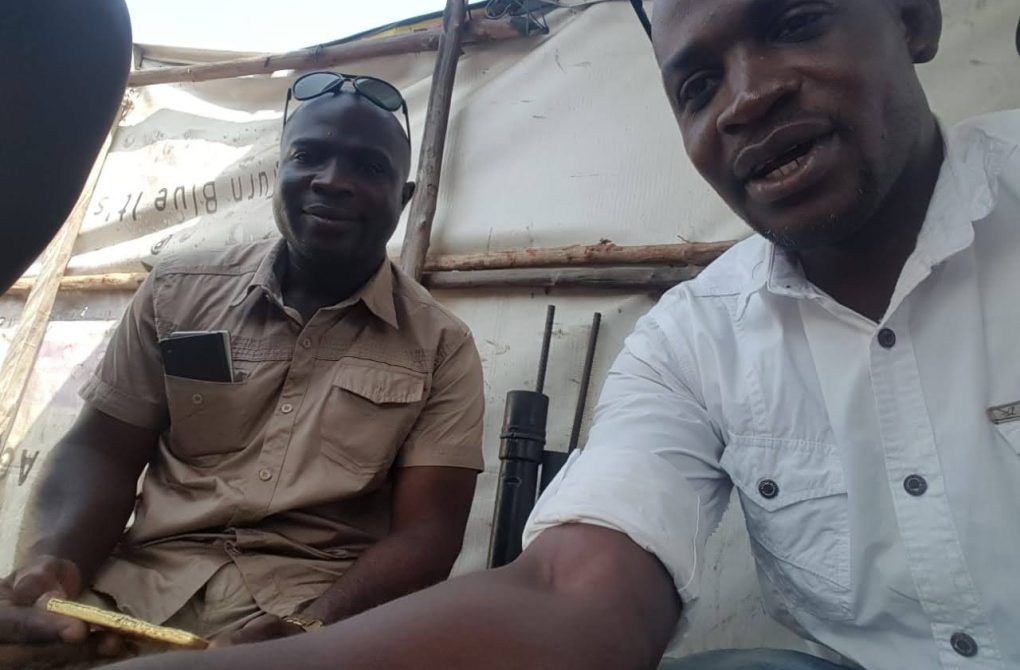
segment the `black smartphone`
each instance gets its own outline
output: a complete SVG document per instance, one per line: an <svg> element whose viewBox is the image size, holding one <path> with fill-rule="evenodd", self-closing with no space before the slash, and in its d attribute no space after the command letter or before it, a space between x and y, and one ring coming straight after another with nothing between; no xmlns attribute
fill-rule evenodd
<svg viewBox="0 0 1020 670"><path fill-rule="evenodd" d="M233 381L233 372L229 331L178 331L159 341L165 374L193 380L229 383Z"/></svg>

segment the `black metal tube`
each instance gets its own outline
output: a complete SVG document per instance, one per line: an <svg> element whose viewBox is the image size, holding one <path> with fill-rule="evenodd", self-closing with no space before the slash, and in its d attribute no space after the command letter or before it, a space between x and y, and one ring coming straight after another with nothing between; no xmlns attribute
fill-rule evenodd
<svg viewBox="0 0 1020 670"><path fill-rule="evenodd" d="M543 394L532 391L517 390L508 392L500 448L501 467L497 487L497 495L489 549L488 567L493 568L503 566L514 560L522 551L522 535L526 521L535 503L539 480L539 471L544 451L549 398Z"/></svg>
<svg viewBox="0 0 1020 670"><path fill-rule="evenodd" d="M568 453L572 452L577 448L589 389L591 375L602 315L596 312L593 316L586 355L582 374L575 413L568 446Z"/></svg>
<svg viewBox="0 0 1020 670"><path fill-rule="evenodd" d="M538 371L535 390L539 393L543 393L545 379L546 375L556 308L555 305L548 305L544 332L542 346L540 354Z"/></svg>

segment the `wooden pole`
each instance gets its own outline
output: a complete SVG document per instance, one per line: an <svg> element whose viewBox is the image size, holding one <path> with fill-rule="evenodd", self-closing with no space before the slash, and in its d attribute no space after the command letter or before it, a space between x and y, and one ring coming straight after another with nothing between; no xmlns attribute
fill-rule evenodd
<svg viewBox="0 0 1020 670"><path fill-rule="evenodd" d="M702 269L696 266L670 267L671 266L654 267L531 268L514 268L491 270L443 271L430 272L426 269L422 283L431 288L463 288L467 289L517 287L550 288L554 287L629 288L643 289L669 287L694 277ZM144 273L118 273L98 275L64 276L60 285L60 291L83 292L134 292L148 275ZM17 296L27 294L35 284L35 278L25 278L17 282L6 295Z"/></svg>
<svg viewBox="0 0 1020 670"><path fill-rule="evenodd" d="M411 204L401 255L400 264L405 273L417 280L421 278L429 245L433 220L436 211L444 150L457 65L461 51L461 41L466 9L465 0L447 0L444 16L443 34L434 70L419 160L417 179L417 190Z"/></svg>
<svg viewBox="0 0 1020 670"><path fill-rule="evenodd" d="M147 276L148 272L140 272L136 273L111 273L95 275L66 275L61 278L60 285L60 290L65 292L134 291L138 288ZM15 282L5 295L18 296L29 294L37 282L37 277L24 277Z"/></svg>
<svg viewBox="0 0 1020 670"><path fill-rule="evenodd" d="M441 272L425 274L422 283L430 289L533 288L560 288L619 289L664 291L696 276L702 269L692 266L678 268L665 267L641 268L627 268L539 269L484 270L459 272Z"/></svg>
<svg viewBox="0 0 1020 670"><path fill-rule="evenodd" d="M139 87L157 84L204 81L270 73L282 70L303 70L332 67L347 62L376 57L438 50L441 44L445 29L435 28L408 34L374 39L369 38L342 44L300 50L278 54L264 55L192 66L158 68L131 72L127 86ZM464 43L472 44L523 36L522 32L513 26L509 20L476 20L468 23L464 35Z"/></svg>
<svg viewBox="0 0 1020 670"><path fill-rule="evenodd" d="M514 279L513 273L529 269L548 268L572 269L595 268L602 266L686 266L699 267L707 265L732 246L733 242L714 243L689 243L668 245L618 246L607 243L587 246L581 245L543 249L530 249L494 252L485 254L465 254L434 257L426 261L424 273L436 276L443 273L467 273L473 271L508 271L509 282L528 281L532 279ZM135 291L148 274L144 272L131 273L112 273L96 275L65 275L60 282L60 291ZM29 293L36 282L36 277L27 277L17 280L7 295L24 295ZM521 277L549 277L548 273L521 274ZM540 285L547 280L539 278Z"/></svg>
<svg viewBox="0 0 1020 670"><path fill-rule="evenodd" d="M77 202L63 226L40 257L41 268L21 313L21 317L0 371L0 448L5 447L45 335L55 300L76 240L114 135L112 129L100 150Z"/></svg>
<svg viewBox="0 0 1020 670"><path fill-rule="evenodd" d="M606 240L596 245L579 245L542 249L509 250L485 253L441 256L426 259L425 272L552 267L561 267L607 265L625 266L632 265L708 265L733 245L732 241L713 243L689 243L664 245L618 246Z"/></svg>

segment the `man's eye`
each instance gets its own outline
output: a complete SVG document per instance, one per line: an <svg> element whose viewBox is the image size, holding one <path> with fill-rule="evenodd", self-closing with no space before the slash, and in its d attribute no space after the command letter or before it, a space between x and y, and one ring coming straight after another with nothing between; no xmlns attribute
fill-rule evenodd
<svg viewBox="0 0 1020 670"><path fill-rule="evenodd" d="M304 163L308 162L309 158L309 153L306 151L300 150L292 153L291 156L292 161L299 163Z"/></svg>
<svg viewBox="0 0 1020 670"><path fill-rule="evenodd" d="M388 173L386 168L382 163L366 162L361 165L362 172L371 176L379 176Z"/></svg>
<svg viewBox="0 0 1020 670"><path fill-rule="evenodd" d="M701 73L689 78L682 85L677 97L678 101L683 108L690 112L696 112L705 106L712 98L719 85L720 79L716 74Z"/></svg>
<svg viewBox="0 0 1020 670"><path fill-rule="evenodd" d="M773 41L786 42L796 42L808 40L818 35L822 26L822 20L827 14L817 9L796 9L781 17L779 22L772 35Z"/></svg>

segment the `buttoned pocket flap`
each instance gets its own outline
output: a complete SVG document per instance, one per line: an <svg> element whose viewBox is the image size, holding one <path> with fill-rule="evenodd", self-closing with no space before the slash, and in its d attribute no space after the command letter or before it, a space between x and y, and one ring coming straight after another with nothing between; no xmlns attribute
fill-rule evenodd
<svg viewBox="0 0 1020 670"><path fill-rule="evenodd" d="M996 427L999 433L1018 455L1020 455L1020 419L996 424Z"/></svg>
<svg viewBox="0 0 1020 670"><path fill-rule="evenodd" d="M345 359L340 362L333 380L333 385L377 404L402 404L419 402L423 399L425 388L425 375L405 368L374 362L350 359Z"/></svg>
<svg viewBox="0 0 1020 670"><path fill-rule="evenodd" d="M840 461L830 446L810 442L773 440L768 438L741 438L734 439L724 452L720 463L747 500L768 511L775 511L806 500L836 495L845 495L847 490Z"/></svg>

